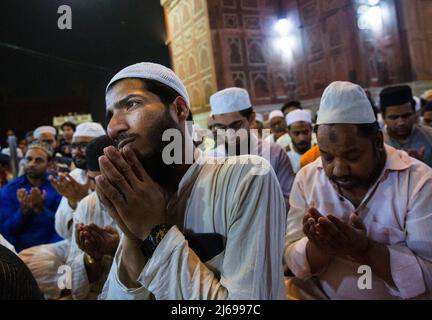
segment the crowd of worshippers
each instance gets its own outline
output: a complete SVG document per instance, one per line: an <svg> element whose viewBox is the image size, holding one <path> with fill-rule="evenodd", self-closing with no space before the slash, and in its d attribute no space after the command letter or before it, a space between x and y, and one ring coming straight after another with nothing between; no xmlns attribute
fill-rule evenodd
<svg viewBox="0 0 432 320"><path fill-rule="evenodd" d="M157 64L145 62L126 67L112 78L105 91L107 129L92 121L76 126L68 122L62 126L63 138L58 144L55 127L41 126L18 144L16 153L8 149L2 151L2 177L5 181L0 194L0 299L159 299L432 299L432 91L425 92L421 99L414 97L411 87L403 85L383 88L376 105L369 93L354 83L338 81L329 84L322 95L316 117L298 101L291 101L270 113L267 119L255 112L247 89L227 88L211 95L207 130L186 124L193 120L187 88L172 70ZM170 143L163 134L175 128L182 136L182 161L168 163L163 156ZM8 169L10 158L18 157L17 178ZM187 145L192 145L193 162L186 162ZM257 168L268 168L263 175Z"/></svg>

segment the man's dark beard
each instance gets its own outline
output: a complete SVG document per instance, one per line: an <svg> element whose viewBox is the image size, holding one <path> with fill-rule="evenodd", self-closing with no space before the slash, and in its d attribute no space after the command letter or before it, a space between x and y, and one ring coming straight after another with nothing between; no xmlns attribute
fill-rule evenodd
<svg viewBox="0 0 432 320"><path fill-rule="evenodd" d="M25 173L27 178L38 179L42 179L44 177L45 173L46 172L39 173L41 172L37 172L31 171L27 169L26 169Z"/></svg>
<svg viewBox="0 0 432 320"><path fill-rule="evenodd" d="M308 144L307 142L303 143L296 144L293 142L295 148L298 153L303 154L311 148L311 144L310 143Z"/></svg>
<svg viewBox="0 0 432 320"><path fill-rule="evenodd" d="M77 168L84 170L87 170L87 164L85 158L77 157L73 157L73 162Z"/></svg>
<svg viewBox="0 0 432 320"><path fill-rule="evenodd" d="M148 138L154 146L152 151L148 154L144 156L140 154L135 150L136 155L146 171L152 179L160 185L163 186L168 184L172 178L175 170L173 165L169 165L165 164L162 158L162 154L165 147L171 143L170 141L162 141L162 137L164 132L169 129L180 129L179 125L172 119L168 109L167 109L159 123L158 123L151 129ZM118 138L113 142L117 149L119 144L123 140L132 137L127 134L120 134Z"/></svg>

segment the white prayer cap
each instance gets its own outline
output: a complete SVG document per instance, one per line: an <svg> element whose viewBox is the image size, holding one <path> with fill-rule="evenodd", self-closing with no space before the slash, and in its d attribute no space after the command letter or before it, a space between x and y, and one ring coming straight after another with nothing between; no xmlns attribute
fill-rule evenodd
<svg viewBox="0 0 432 320"><path fill-rule="evenodd" d="M364 90L359 86L350 82L337 81L330 84L325 90L321 99L320 106L318 112L317 125L330 124L367 124L377 122L371 104Z"/></svg>
<svg viewBox="0 0 432 320"><path fill-rule="evenodd" d="M40 139L41 135L45 133L49 133L54 135L55 137L56 133L57 133L55 128L51 126L40 126L34 131L33 135L35 139Z"/></svg>
<svg viewBox="0 0 432 320"><path fill-rule="evenodd" d="M76 128L76 130L74 133L73 138L82 137L92 137L97 138L97 137L105 135L106 133L103 127L99 123L93 122L87 122L79 124Z"/></svg>
<svg viewBox="0 0 432 320"><path fill-rule="evenodd" d="M308 110L295 110L286 115L286 120L287 126L289 126L297 122L305 122L311 124L312 124L312 119L311 112Z"/></svg>
<svg viewBox="0 0 432 320"><path fill-rule="evenodd" d="M110 81L106 89L106 93L109 87L115 82L122 79L133 78L137 78L147 80L152 80L157 81L173 89L181 96L185 99L189 108L190 108L190 101L188 93L186 88L182 82L174 72L170 69L162 65L148 62L136 63L138 64L131 65L123 69L114 76Z"/></svg>
<svg viewBox="0 0 432 320"><path fill-rule="evenodd" d="M231 87L217 92L210 97L210 101L211 111L213 115L217 115L235 112L245 110L251 108L252 106L248 92L244 89L235 87Z"/></svg>
<svg viewBox="0 0 432 320"><path fill-rule="evenodd" d="M279 117L284 118L284 115L282 111L280 110L275 110L271 112L269 116L269 121L270 121L274 118L275 118Z"/></svg>
<svg viewBox="0 0 432 320"><path fill-rule="evenodd" d="M263 123L264 122L264 118L262 114L260 113L256 113L256 121L259 122Z"/></svg>

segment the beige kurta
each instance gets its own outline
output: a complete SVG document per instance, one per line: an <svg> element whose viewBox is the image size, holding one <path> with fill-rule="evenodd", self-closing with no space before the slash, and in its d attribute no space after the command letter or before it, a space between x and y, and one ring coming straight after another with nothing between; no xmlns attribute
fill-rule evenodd
<svg viewBox="0 0 432 320"><path fill-rule="evenodd" d="M316 207L324 216L331 213L346 222L351 214L356 212L365 224L368 236L373 240L387 246L389 250L391 272L396 288L392 288L374 274L372 278L372 290L361 290L357 284L362 274L359 270L360 265L346 259L334 258L326 270L318 276L319 286L330 299L390 299L431 298L432 286L432 205L431 197L432 185L432 170L426 165L408 156L405 152L386 146L387 160L382 173L375 185L371 187L360 206L356 208L335 190L323 170L321 158L300 170L296 177L290 199L290 210L288 214L287 230L284 259L291 271L301 280L307 280L312 277L306 253L306 245L308 241L303 232L302 221L305 214L310 207ZM306 285L311 287L311 281Z"/></svg>

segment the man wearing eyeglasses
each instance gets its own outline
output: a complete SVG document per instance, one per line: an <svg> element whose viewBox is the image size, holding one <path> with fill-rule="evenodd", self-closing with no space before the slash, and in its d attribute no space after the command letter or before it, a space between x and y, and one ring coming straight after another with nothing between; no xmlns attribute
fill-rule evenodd
<svg viewBox="0 0 432 320"><path fill-rule="evenodd" d="M89 182L86 173L86 148L89 143L100 136L105 135L105 131L99 123L91 122L87 122L78 125L72 139L71 150L72 158L76 169L69 173L59 175L58 179L50 178L51 182L56 189L63 197L56 213L56 219L55 224L56 230L64 239L70 239L72 235L72 219L73 213L77 207L80 200L89 194Z"/></svg>
<svg viewBox="0 0 432 320"><path fill-rule="evenodd" d="M412 89L408 86L402 86L386 87L380 94L381 109L386 127L384 133L385 143L397 149L401 149L405 151L411 156L423 162L432 168L432 129L428 127L416 124L415 102L413 98Z"/></svg>
<svg viewBox="0 0 432 320"><path fill-rule="evenodd" d="M279 145L275 143L270 143L258 137L258 132L250 131L256 122L256 114L253 109L248 92L244 89L235 87L225 89L216 93L210 97L210 103L212 114L212 127L214 135L217 139L218 146L213 150L209 151L209 155L218 157L235 156L247 154L259 155L269 161L277 176L285 199L286 208L288 211L289 205L289 196L294 179L294 173L288 156L284 149Z"/></svg>

